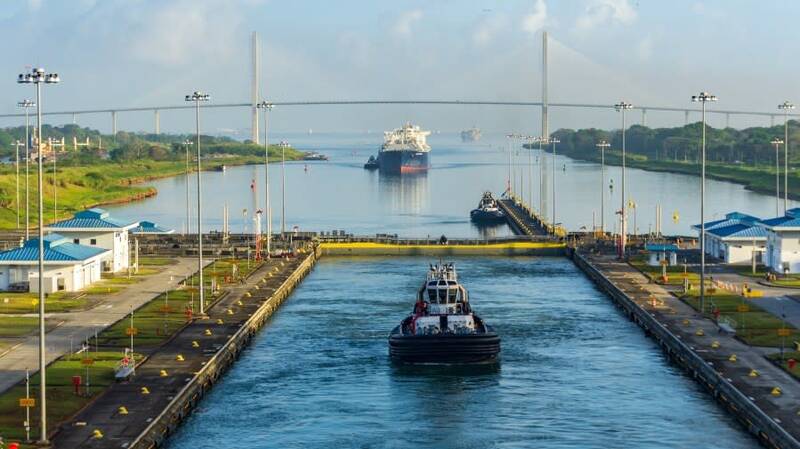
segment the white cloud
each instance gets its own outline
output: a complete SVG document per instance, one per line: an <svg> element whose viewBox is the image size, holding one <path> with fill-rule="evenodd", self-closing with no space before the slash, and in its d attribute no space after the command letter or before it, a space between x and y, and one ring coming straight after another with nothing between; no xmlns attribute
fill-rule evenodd
<svg viewBox="0 0 800 449"><path fill-rule="evenodd" d="M478 46L481 47L488 45L491 41L495 39L500 32L507 27L508 21L506 15L493 15L479 22L472 35L473 43Z"/></svg>
<svg viewBox="0 0 800 449"><path fill-rule="evenodd" d="M406 37L411 36L412 26L422 18L423 14L421 10L415 9L416 10L406 11L399 16L392 29L393 33L397 36L402 37Z"/></svg>
<svg viewBox="0 0 800 449"><path fill-rule="evenodd" d="M629 24L636 20L637 14L628 2L628 0L590 0L585 8L584 13L576 20L576 27L584 31L605 23L614 23Z"/></svg>
<svg viewBox="0 0 800 449"><path fill-rule="evenodd" d="M183 65L198 57L208 60L217 60L224 59L235 51L241 51L242 42L236 38L236 30L243 20L234 1L229 3L223 0L178 0L159 7L149 8L147 13L129 17L128 32L127 38L132 56L139 60L169 66Z"/></svg>
<svg viewBox="0 0 800 449"><path fill-rule="evenodd" d="M636 52L640 60L647 61L651 58L653 50L653 45L652 36L649 35L639 41L636 48Z"/></svg>
<svg viewBox="0 0 800 449"><path fill-rule="evenodd" d="M525 31L532 34L543 28L547 20L547 8L544 0L537 0L532 13L526 15L523 19L522 26Z"/></svg>

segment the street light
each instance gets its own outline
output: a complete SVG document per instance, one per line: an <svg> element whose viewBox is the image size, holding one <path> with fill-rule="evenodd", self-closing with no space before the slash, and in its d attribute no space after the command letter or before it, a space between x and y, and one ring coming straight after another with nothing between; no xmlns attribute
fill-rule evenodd
<svg viewBox="0 0 800 449"><path fill-rule="evenodd" d="M200 142L200 102L209 101L209 95L201 92L196 91L189 95L185 95L185 101L195 103L196 115L196 146L197 168L197 220L198 242L198 260L200 317L205 317L204 298L203 268L202 225L202 208L201 185L201 165Z"/></svg>
<svg viewBox="0 0 800 449"><path fill-rule="evenodd" d="M555 232L556 218L556 160L555 162L556 154L556 144L561 142L556 138L550 138L550 143L552 143L552 154L553 164L552 173L553 177L552 182L552 204L552 220L554 232Z"/></svg>
<svg viewBox="0 0 800 449"><path fill-rule="evenodd" d="M620 209L621 219L620 246L620 258L624 260L625 256L627 235L626 222L626 142L625 138L626 124L626 118L625 111L633 108L633 105L622 100L621 102L614 105L615 109L619 112L621 112L622 122L621 137L622 135L622 164L621 187L621 211Z"/></svg>
<svg viewBox="0 0 800 449"><path fill-rule="evenodd" d="M599 191L601 199L601 232L605 237L604 216L605 218L604 205L605 171L604 160L604 153L606 148L610 147L610 144L606 140L602 140L594 146L600 148L601 152L601 188Z"/></svg>
<svg viewBox="0 0 800 449"><path fill-rule="evenodd" d="M25 112L25 197L26 211L25 213L26 229L25 237L27 241L30 237L29 232L30 228L29 223L30 212L29 207L29 158L30 150L29 121L29 109L36 106L35 102L26 99L17 103L17 106L24 108Z"/></svg>
<svg viewBox="0 0 800 449"><path fill-rule="evenodd" d="M19 176L19 148L26 144L18 140L13 143L15 147L15 156L16 190L16 205L15 203L16 214L17 230L21 229L20 228L20 199Z"/></svg>
<svg viewBox="0 0 800 449"><path fill-rule="evenodd" d="M189 174L190 164L189 149L192 144L192 140L187 139L182 142L185 150L185 189L186 197L185 201L186 205L186 226L185 235L190 233L190 184Z"/></svg>
<svg viewBox="0 0 800 449"><path fill-rule="evenodd" d="M795 109L795 105L788 101L784 101L782 104L778 105L778 109L783 110L784 114L784 214L788 208L788 148L789 144L788 135L788 117L789 111Z"/></svg>
<svg viewBox="0 0 800 449"><path fill-rule="evenodd" d="M776 180L776 217L780 215L780 180L779 157L779 145L784 144L784 140L778 138L774 138L770 143L775 146L775 152Z"/></svg>
<svg viewBox="0 0 800 449"><path fill-rule="evenodd" d="M266 196L266 206L265 213L267 224L267 243L266 248L267 258L270 258L271 252L271 216L270 193L269 171L268 136L268 116L270 111L274 108L274 103L263 101L257 105L257 107L264 110L264 128L265 174Z"/></svg>
<svg viewBox="0 0 800 449"><path fill-rule="evenodd" d="M38 289L39 311L39 360L40 382L40 411L41 431L38 443L42 445L48 445L46 419L46 379L45 346L45 307L44 284L44 249L43 190L42 124L41 95L41 84L59 84L60 79L57 73L45 73L44 68L35 68L28 74L19 74L17 82L21 84L34 84L36 93L37 117L38 200Z"/></svg>
<svg viewBox="0 0 800 449"><path fill-rule="evenodd" d="M706 127L705 120L706 102L717 102L717 97L706 92L700 92L699 95L693 95L691 98L692 102L700 102L702 106L702 111L701 120L702 124L701 153L701 182L700 215L700 252L701 262L700 285L700 308L701 315L704 314L705 304L705 218L704 214L705 202L705 192L706 140Z"/></svg>
<svg viewBox="0 0 800 449"><path fill-rule="evenodd" d="M283 238L285 231L285 190L286 186L285 165L285 151L286 145L282 144L281 146L282 164L282 193L281 216L281 238Z"/></svg>
<svg viewBox="0 0 800 449"><path fill-rule="evenodd" d="M546 219L545 212L545 203L546 201L544 197L545 191L545 176L544 153L543 145L545 145L549 142L547 136L541 136L533 138L535 142L539 143L539 160L540 172L539 195L539 201L540 205L539 210L541 215L541 219L544 220Z"/></svg>

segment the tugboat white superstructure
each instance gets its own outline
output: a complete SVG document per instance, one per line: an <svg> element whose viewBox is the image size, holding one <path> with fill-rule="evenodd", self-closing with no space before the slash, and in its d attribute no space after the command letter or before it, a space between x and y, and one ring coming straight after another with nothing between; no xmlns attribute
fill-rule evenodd
<svg viewBox="0 0 800 449"><path fill-rule="evenodd" d="M496 361L500 350L500 337L477 315L472 312L467 291L458 281L453 263L431 266L425 282L419 290L412 314L405 318L400 325L393 329L389 337L389 354L393 361L414 364L444 364L489 363Z"/></svg>

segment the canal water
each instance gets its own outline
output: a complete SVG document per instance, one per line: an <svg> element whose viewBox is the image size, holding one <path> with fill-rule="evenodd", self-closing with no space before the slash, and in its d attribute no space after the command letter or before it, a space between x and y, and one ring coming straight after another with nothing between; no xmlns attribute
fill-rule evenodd
<svg viewBox="0 0 800 449"><path fill-rule="evenodd" d="M387 358L387 334L412 308L414 294L424 276L428 261L422 258L324 258L274 316L238 361L167 444L170 449L227 448L520 448L753 448L759 445L691 380L666 362L659 348L628 320L565 258L455 258L460 277L470 291L474 309L498 330L503 339L501 362L496 369L396 368Z"/></svg>
<svg viewBox="0 0 800 449"><path fill-rule="evenodd" d="M300 230L321 231L342 230L359 235L396 234L406 237L457 237L504 236L512 234L505 225L480 229L469 223L469 211L476 206L483 191L503 192L509 177L507 138L497 134L486 134L478 143L461 143L457 134L435 134L430 137L432 168L427 174L411 176L388 176L362 169L365 160L379 148L383 136L374 134L276 135L275 140L287 139L299 149L319 151L331 157L329 162L293 162L286 165L285 225L287 230L297 226ZM554 165L547 154L548 180L547 210L552 218L552 176L556 181L556 220L571 230L590 229L593 224L600 226L601 194L605 200L605 226L608 231L616 230L615 213L621 205L620 167L607 167L606 180L601 188L600 165L557 156ZM654 228L656 204L662 206L662 231L667 234L692 235L690 226L699 222L699 177L628 169L626 179L629 197L637 206L629 212L629 229L644 233ZM252 179L257 179L259 208L266 209L263 167L231 167L225 172L207 172L203 174L204 198L204 229L221 229L223 204L230 207L229 223L233 232L252 231L254 204L250 188ZM137 220L152 220L180 231L186 230L186 177L179 176L150 183L159 190L158 196L139 202L109 207L116 215ZM775 197L750 192L737 184L708 180L706 219L720 218L726 213L735 210L762 217L773 217L775 212ZM512 152L512 178L526 201L532 197L535 208L540 204L538 150L532 153L530 170L528 154L522 149ZM281 164L270 164L273 231L281 230ZM194 175L190 175L190 230L194 230ZM799 204L791 200L790 208Z"/></svg>

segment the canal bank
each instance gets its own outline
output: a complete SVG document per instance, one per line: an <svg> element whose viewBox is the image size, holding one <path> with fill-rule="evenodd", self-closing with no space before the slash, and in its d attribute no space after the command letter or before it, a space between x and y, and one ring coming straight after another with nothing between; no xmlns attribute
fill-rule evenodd
<svg viewBox="0 0 800 449"><path fill-rule="evenodd" d="M630 265L615 260L613 256L585 253L575 250L571 256L576 265L623 310L628 317L642 328L647 335L655 340L669 359L684 370L703 387L754 436L766 447L786 449L800 447L800 384L787 373L768 361L759 349L744 344L732 335L721 332L715 323L701 317L690 307L659 286L652 283Z"/></svg>
<svg viewBox="0 0 800 449"><path fill-rule="evenodd" d="M108 447L145 448L158 446L192 410L203 396L230 366L257 331L313 267L317 258L316 252L309 251L296 258L268 260L239 285L229 289L226 295L208 310L208 319L195 319L136 368L136 374L130 381L113 384L107 391L69 421L63 424L52 441L57 448L88 447Z"/></svg>

